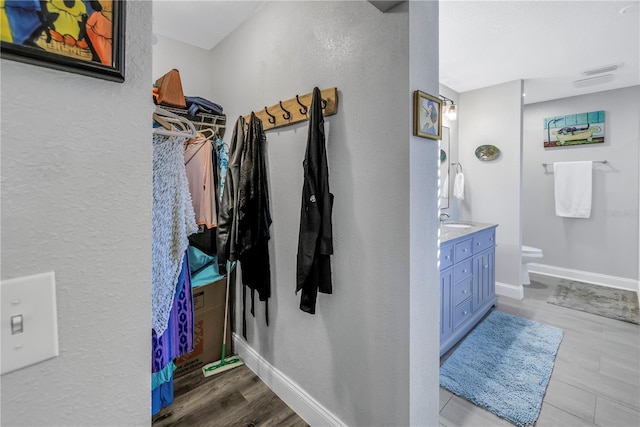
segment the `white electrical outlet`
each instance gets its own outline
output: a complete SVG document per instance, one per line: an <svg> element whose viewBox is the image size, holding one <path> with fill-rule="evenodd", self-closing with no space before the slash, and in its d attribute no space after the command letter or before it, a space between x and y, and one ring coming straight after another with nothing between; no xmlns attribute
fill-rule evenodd
<svg viewBox="0 0 640 427"><path fill-rule="evenodd" d="M58 339L55 276L54 271L35 275L0 281L1 301L1 349L0 370L2 375L45 360L58 356Z"/></svg>

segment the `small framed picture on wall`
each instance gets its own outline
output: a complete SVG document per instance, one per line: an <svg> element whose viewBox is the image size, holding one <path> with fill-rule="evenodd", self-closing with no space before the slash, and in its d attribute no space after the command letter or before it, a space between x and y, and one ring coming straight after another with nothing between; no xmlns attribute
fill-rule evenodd
<svg viewBox="0 0 640 427"><path fill-rule="evenodd" d="M435 97L419 90L414 91L414 115L413 126L414 128L413 135L438 140L442 138L442 122L441 118L442 106L442 101L437 97Z"/></svg>

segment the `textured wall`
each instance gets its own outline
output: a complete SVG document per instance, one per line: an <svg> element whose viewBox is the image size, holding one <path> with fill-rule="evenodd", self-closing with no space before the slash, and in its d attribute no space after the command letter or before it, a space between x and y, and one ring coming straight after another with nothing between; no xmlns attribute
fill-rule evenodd
<svg viewBox="0 0 640 427"><path fill-rule="evenodd" d="M437 141L411 135L410 142L410 299L409 305L410 315L409 327L410 337L409 353L410 357L409 371L410 397L410 426L436 426L438 419L439 350L440 288L438 261L438 232L439 228L438 209L439 147ZM437 96L439 87L439 57L438 44L432 41L438 39L438 2L409 2L410 54L410 93L418 89ZM410 108L405 117L405 129L411 129L412 116ZM385 425L405 425L397 421ZM401 330L405 325L398 325Z"/></svg>
<svg viewBox="0 0 640 427"><path fill-rule="evenodd" d="M56 274L60 356L54 359L2 376L1 425L6 426L129 426L150 424L150 375L151 181L151 46L151 2L127 1L126 80L123 84L2 60L2 144L1 148L2 184L2 280L54 270Z"/></svg>
<svg viewBox="0 0 640 427"><path fill-rule="evenodd" d="M521 199L522 123L522 81L518 80L460 94L459 129L459 158L464 169L465 181L465 198L459 205L460 218L473 221L498 224L496 235L496 282L520 287L521 246ZM480 161L475 156L476 147L485 144L496 145L501 151L500 156L494 161Z"/></svg>
<svg viewBox="0 0 640 427"><path fill-rule="evenodd" d="M632 279L636 279L638 274L638 194L639 178L638 165L640 129L638 119L640 112L639 104L640 86L626 88L528 105L524 107L523 218L523 243L543 250L544 257L539 263L553 266ZM593 175L593 194L591 216L589 220L555 217L554 188L552 167L547 167L547 174L541 164L559 161L599 160L609 160L609 165L595 165ZM572 113L605 110L605 143L574 147L545 149L542 142L544 118Z"/></svg>
<svg viewBox="0 0 640 427"><path fill-rule="evenodd" d="M163 36L156 35L157 42L153 46L153 62L152 73L154 82L160 77L169 71L174 68L179 70L184 94L187 96L199 96L208 99L214 99L211 90L215 76L215 68L211 67L210 52L204 49L183 43Z"/></svg>
<svg viewBox="0 0 640 427"><path fill-rule="evenodd" d="M410 267L409 258L410 210L410 110L408 4L384 15L366 2L271 2L212 51L215 66L214 100L224 106L231 127L238 116L310 91L315 87L339 87L339 113L327 118L330 185L335 197L333 217L335 253L332 260L334 276L334 295L320 295L314 317L299 310L299 295L295 295L296 257L302 183L302 168L307 132L307 122L268 132L268 155L272 212L273 216L271 254L273 296L270 302L271 326L264 325L264 304L257 304L256 319L248 318L248 343L272 364L348 425L409 425L409 301ZM437 385L430 381L432 402L437 400ZM435 233L431 251L435 264ZM434 195L432 216L436 216Z"/></svg>

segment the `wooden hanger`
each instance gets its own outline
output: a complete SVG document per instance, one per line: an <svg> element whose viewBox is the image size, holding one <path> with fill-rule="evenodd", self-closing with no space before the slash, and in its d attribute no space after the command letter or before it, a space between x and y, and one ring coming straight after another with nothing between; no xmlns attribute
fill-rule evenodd
<svg viewBox="0 0 640 427"><path fill-rule="evenodd" d="M170 123L169 123L163 118L158 114L154 112L153 115L153 119L166 129L169 130L170 130L173 128Z"/></svg>

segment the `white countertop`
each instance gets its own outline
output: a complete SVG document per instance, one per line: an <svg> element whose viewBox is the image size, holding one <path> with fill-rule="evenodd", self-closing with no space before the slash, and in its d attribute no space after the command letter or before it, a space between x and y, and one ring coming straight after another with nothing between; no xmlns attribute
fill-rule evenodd
<svg viewBox="0 0 640 427"><path fill-rule="evenodd" d="M468 221L443 221L440 226L440 237L441 243L443 243L469 235L473 233L494 227L496 227L498 224L481 223ZM461 228L457 227L450 227L446 224L465 224L470 226L468 227Z"/></svg>

